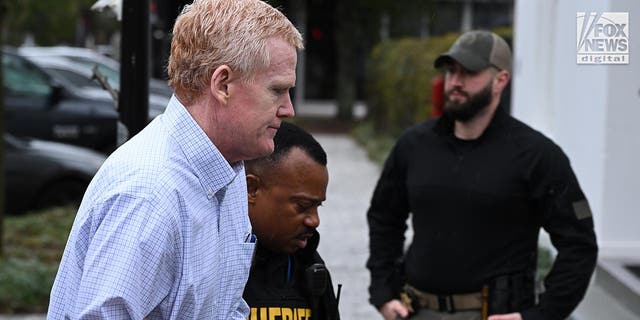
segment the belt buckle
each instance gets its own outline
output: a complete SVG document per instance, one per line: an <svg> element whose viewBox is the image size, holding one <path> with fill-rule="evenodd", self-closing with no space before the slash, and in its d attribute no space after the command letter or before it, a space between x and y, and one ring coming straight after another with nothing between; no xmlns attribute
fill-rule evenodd
<svg viewBox="0 0 640 320"><path fill-rule="evenodd" d="M410 314L415 312L414 308L413 307L416 302L414 297L412 297L408 291L404 291L400 293L401 302L406 306Z"/></svg>

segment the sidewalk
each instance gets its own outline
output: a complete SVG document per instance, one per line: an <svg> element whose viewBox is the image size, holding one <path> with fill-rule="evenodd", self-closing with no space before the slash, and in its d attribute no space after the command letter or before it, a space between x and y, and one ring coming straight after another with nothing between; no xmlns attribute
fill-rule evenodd
<svg viewBox="0 0 640 320"><path fill-rule="evenodd" d="M313 134L327 152L329 179L326 200L319 209L320 223L318 230L321 236L319 251L331 273L334 286L342 283L342 289L339 304L342 319L350 320L367 319L381 319L380 315L368 301L369 271L364 267L368 256L368 231L366 219L366 213L371 195L379 174L379 168L368 159L363 149L359 146L347 135Z"/></svg>

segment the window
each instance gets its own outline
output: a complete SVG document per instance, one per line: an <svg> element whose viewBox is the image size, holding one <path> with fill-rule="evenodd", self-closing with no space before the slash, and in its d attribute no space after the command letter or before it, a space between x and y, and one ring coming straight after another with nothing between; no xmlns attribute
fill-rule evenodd
<svg viewBox="0 0 640 320"><path fill-rule="evenodd" d="M22 96L47 96L52 93L52 89L50 85L48 77L36 67L17 56L9 54L3 54L3 66L4 88L7 95Z"/></svg>
<svg viewBox="0 0 640 320"><path fill-rule="evenodd" d="M75 87L82 88L90 87L95 88L101 88L99 83L83 75L73 71L69 70L54 68L46 68L49 72L55 74L57 79L58 78L64 79L68 82Z"/></svg>
<svg viewBox="0 0 640 320"><path fill-rule="evenodd" d="M71 58L80 64L85 67L93 70L93 67L97 65L100 73L106 77L109 83L113 89L118 90L120 81L119 80L119 71L100 63L75 57L77 58Z"/></svg>

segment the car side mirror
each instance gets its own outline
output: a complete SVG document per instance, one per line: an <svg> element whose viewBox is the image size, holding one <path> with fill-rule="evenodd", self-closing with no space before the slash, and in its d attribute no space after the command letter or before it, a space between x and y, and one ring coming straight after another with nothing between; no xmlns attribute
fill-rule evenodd
<svg viewBox="0 0 640 320"><path fill-rule="evenodd" d="M49 99L49 106L52 107L56 105L61 101L63 100L64 93L64 89L62 85L56 82L55 82L51 84L51 88L52 90Z"/></svg>

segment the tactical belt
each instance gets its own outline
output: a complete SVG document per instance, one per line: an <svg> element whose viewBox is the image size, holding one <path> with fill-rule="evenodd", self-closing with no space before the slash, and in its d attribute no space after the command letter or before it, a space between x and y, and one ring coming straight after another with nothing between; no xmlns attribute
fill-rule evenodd
<svg viewBox="0 0 640 320"><path fill-rule="evenodd" d="M442 295L427 293L419 290L407 284L404 288L410 299L415 299L415 304L420 307L442 312L454 313L458 311L481 310L482 308L482 292L462 294L452 294Z"/></svg>

